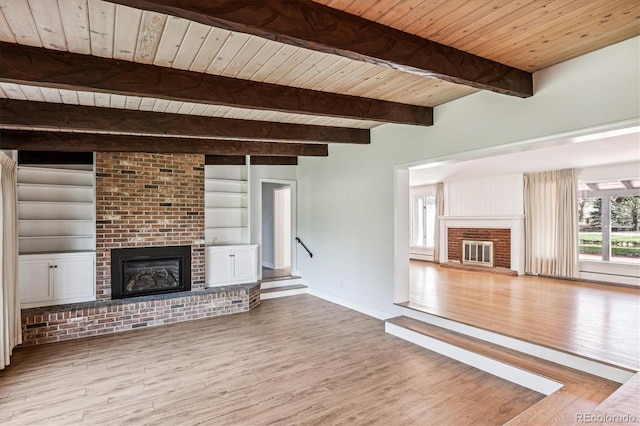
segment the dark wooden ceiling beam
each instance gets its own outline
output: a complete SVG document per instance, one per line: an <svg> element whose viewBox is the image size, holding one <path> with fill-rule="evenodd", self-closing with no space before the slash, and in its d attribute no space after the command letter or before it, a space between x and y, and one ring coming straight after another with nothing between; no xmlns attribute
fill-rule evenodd
<svg viewBox="0 0 640 426"><path fill-rule="evenodd" d="M298 158L294 156L288 157L284 156L284 157L255 156L254 156L250 156L250 164L253 165L298 165Z"/></svg>
<svg viewBox="0 0 640 426"><path fill-rule="evenodd" d="M433 108L284 86L143 64L19 45L11 43L0 43L0 81L12 83L32 85L63 89L100 92L131 96L148 97L174 101L227 106L354 119L417 125L433 125Z"/></svg>
<svg viewBox="0 0 640 426"><path fill-rule="evenodd" d="M280 157L266 156L250 156L250 165L298 165L298 158L295 156L284 156ZM246 157L234 155L205 155L205 165L246 165Z"/></svg>
<svg viewBox="0 0 640 426"><path fill-rule="evenodd" d="M140 134L203 137L211 139L228 139L282 142L350 143L363 144L370 143L369 130L338 127L319 126L198 116L84 106L4 99L0 99L0 124L7 126L21 126L33 128L92 131L103 131Z"/></svg>
<svg viewBox="0 0 640 426"><path fill-rule="evenodd" d="M205 165L246 165L246 157L238 155L205 155Z"/></svg>
<svg viewBox="0 0 640 426"><path fill-rule="evenodd" d="M265 1L239 0L113 0L113 2L140 9L149 10L179 17L228 30L251 34L279 42L389 67L420 75L436 77L440 79L473 87L521 97L528 97L533 95L533 83L532 74L410 34L307 0L271 0Z"/></svg>
<svg viewBox="0 0 640 426"><path fill-rule="evenodd" d="M281 156L287 158L291 156L328 156L328 148L327 144L312 144L242 141L217 140L184 138L81 133L37 131L0 129L0 148L27 151L80 152L139 152L172 153L210 154L221 155L238 155Z"/></svg>

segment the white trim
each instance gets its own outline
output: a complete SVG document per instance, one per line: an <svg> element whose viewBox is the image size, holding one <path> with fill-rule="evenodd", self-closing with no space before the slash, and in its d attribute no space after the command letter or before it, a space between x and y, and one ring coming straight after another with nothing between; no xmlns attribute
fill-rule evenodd
<svg viewBox="0 0 640 426"><path fill-rule="evenodd" d="M579 261L579 278L583 280L593 281L608 284L615 284L636 287L640 287L640 264L634 263L626 263L611 261L585 260Z"/></svg>
<svg viewBox="0 0 640 426"><path fill-rule="evenodd" d="M527 151L547 147L563 145L585 141L585 136L589 137L603 133L639 126L640 124L640 118L633 118L631 119L565 132L529 139L482 148L443 156L417 160L396 165L396 168L408 170L413 169L436 167L450 163L506 154L510 153Z"/></svg>
<svg viewBox="0 0 640 426"><path fill-rule="evenodd" d="M410 178L408 169L401 169L395 168L394 173L394 240L393 287L393 303L400 303L409 300L410 291L409 287L410 281L409 261L410 243L411 234L410 229L410 195L409 182Z"/></svg>
<svg viewBox="0 0 640 426"><path fill-rule="evenodd" d="M275 269L274 264L272 262L268 262L263 260L261 262L263 267L266 267L271 269Z"/></svg>
<svg viewBox="0 0 640 426"><path fill-rule="evenodd" d="M549 395L563 387L563 384L550 379L479 354L405 328L388 322L385 325L385 331L390 334L408 341L491 374L511 382L541 393L545 395Z"/></svg>
<svg viewBox="0 0 640 426"><path fill-rule="evenodd" d="M433 254L429 254L413 253L413 252L409 254L409 258L412 260L416 260L429 261L434 262L434 258Z"/></svg>
<svg viewBox="0 0 640 426"><path fill-rule="evenodd" d="M580 271L579 276L580 280L582 280L594 282L611 285L619 285L633 287L637 288L640 287L640 279L637 277L618 275L603 273L592 272L588 272Z"/></svg>
<svg viewBox="0 0 640 426"><path fill-rule="evenodd" d="M575 369L620 383L624 383L633 376L633 372L562 352L478 328L407 308L403 308L405 316L430 324L466 335L540 358Z"/></svg>
<svg viewBox="0 0 640 426"><path fill-rule="evenodd" d="M307 293L311 295L345 307L356 311L383 321L398 315L392 314L374 309L339 297L310 288L308 288Z"/></svg>

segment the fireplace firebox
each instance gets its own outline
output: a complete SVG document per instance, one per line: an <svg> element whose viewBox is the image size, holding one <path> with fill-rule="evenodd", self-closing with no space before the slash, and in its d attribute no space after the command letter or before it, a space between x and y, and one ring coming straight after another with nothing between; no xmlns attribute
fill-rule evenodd
<svg viewBox="0 0 640 426"><path fill-rule="evenodd" d="M142 247L115 249L111 249L111 288L112 300L156 294L189 291L191 287L191 246L166 246L164 247Z"/></svg>

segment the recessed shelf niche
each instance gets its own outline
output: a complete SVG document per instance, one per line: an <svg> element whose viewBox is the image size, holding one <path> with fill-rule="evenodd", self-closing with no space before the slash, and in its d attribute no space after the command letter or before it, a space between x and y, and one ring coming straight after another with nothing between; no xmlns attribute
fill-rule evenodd
<svg viewBox="0 0 640 426"><path fill-rule="evenodd" d="M235 165L206 165L205 170L205 244L213 245L249 244L248 214L249 208L248 179L248 171L247 166Z"/></svg>
<svg viewBox="0 0 640 426"><path fill-rule="evenodd" d="M92 170L69 168L24 166L18 166L18 210L19 250L21 254L39 253L95 251L95 229L94 174Z"/></svg>

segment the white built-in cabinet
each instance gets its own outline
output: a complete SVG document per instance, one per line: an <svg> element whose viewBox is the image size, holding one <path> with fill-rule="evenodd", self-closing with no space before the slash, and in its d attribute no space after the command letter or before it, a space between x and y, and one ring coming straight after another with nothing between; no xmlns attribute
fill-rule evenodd
<svg viewBox="0 0 640 426"><path fill-rule="evenodd" d="M205 170L205 245L249 244L249 207L248 184L248 166L206 165Z"/></svg>
<svg viewBox="0 0 640 426"><path fill-rule="evenodd" d="M249 218L249 167L245 165L205 165L205 242L206 246L205 257L205 275L206 287L211 287L256 282L258 262L257 255L257 245L250 245Z"/></svg>
<svg viewBox="0 0 640 426"><path fill-rule="evenodd" d="M95 252L86 252L84 253L72 253L38 254L21 255L19 263L20 298L22 308L27 308L95 300Z"/></svg>
<svg viewBox="0 0 640 426"><path fill-rule="evenodd" d="M95 180L93 170L75 169L51 167L18 166L18 225L19 247L19 275L21 306L25 308L95 300Z"/></svg>
<svg viewBox="0 0 640 426"><path fill-rule="evenodd" d="M211 287L256 282L257 280L257 245L233 245L231 246L210 246L205 248L205 273L206 287Z"/></svg>

